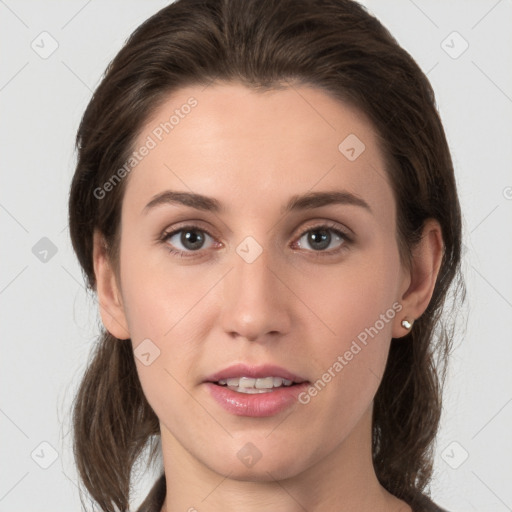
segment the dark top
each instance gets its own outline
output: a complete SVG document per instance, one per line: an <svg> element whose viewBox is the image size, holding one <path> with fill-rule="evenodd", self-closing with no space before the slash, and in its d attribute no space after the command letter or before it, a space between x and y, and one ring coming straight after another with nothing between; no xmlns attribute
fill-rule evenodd
<svg viewBox="0 0 512 512"><path fill-rule="evenodd" d="M137 512L160 512L164 502L166 493L166 487L165 474L162 475L155 483L144 501L137 510ZM419 494L413 501L408 503L410 505L414 512L449 512L439 507L425 495Z"/></svg>

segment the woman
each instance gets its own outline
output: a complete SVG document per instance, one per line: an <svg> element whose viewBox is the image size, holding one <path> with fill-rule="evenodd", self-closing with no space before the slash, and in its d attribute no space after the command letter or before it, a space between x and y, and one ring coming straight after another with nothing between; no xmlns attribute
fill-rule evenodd
<svg viewBox="0 0 512 512"><path fill-rule="evenodd" d="M345 0L178 0L142 23L113 60L85 112L77 134L78 163L71 187L69 210L72 242L90 288L96 292L104 328L77 395L74 407L74 450L80 477L91 496L104 511L129 510L132 469L147 446L151 446L150 461L162 454L163 473L138 511L218 510L329 511L441 511L427 496L433 462L432 448L440 418L444 367L451 344L450 331L440 318L447 292L460 273L461 219L451 158L430 84L421 70L381 24L356 2Z"/></svg>

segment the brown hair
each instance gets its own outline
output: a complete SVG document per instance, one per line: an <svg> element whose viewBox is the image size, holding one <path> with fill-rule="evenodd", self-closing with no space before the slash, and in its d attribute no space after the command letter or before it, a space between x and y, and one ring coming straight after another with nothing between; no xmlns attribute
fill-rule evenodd
<svg viewBox="0 0 512 512"><path fill-rule="evenodd" d="M109 180L130 156L140 129L171 92L190 84L207 84L213 81L236 81L258 91L290 84L310 84L360 109L369 117L379 135L397 205L397 240L406 264L427 218L437 219L441 225L445 249L433 296L428 307L405 338L393 339L384 376L375 398L373 421L373 460L379 482L394 495L409 502L426 489L433 473L433 447L441 412L441 392L454 331L441 317L447 293L455 277L460 286L461 218L451 157L431 86L421 69L384 27L359 4L350 0L178 0L158 12L138 27L108 67L81 120L76 140L78 159L69 197L69 222L73 246L91 290L96 290L92 256L94 229L98 229L104 236L116 266L120 215L126 178L111 190L107 198L99 201L93 191ZM79 474L90 495L104 511L128 510L132 467L149 442L159 438L159 422L140 388L131 343L118 340L103 330L79 389L73 409L74 451ZM152 444L151 459L155 456L158 445Z"/></svg>

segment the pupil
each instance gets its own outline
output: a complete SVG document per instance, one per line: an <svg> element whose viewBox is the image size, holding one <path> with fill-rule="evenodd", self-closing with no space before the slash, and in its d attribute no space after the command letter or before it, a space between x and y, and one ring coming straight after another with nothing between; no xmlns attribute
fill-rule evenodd
<svg viewBox="0 0 512 512"><path fill-rule="evenodd" d="M328 230L321 229L317 229L310 233L308 241L314 249L324 249L329 246L330 242L330 234ZM317 235L320 233L320 236Z"/></svg>
<svg viewBox="0 0 512 512"><path fill-rule="evenodd" d="M186 247L191 250L198 249L203 245L204 241L204 237L197 231L190 230L182 233L181 239L181 243Z"/></svg>

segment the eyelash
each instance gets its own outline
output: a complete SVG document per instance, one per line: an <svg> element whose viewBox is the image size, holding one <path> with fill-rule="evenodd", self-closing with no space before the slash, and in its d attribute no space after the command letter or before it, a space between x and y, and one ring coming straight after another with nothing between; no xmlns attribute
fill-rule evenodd
<svg viewBox="0 0 512 512"><path fill-rule="evenodd" d="M341 252L347 250L349 245L352 243L352 238L338 228L336 224L325 223L310 227L301 233L297 239L300 240L303 236L312 231L326 230L331 232L340 237L343 241L341 246L334 250L327 251L323 250L317 251L307 250L307 252L316 253L317 256L336 256ZM201 256L193 253L200 253L201 249L194 251L183 251L175 249L168 244L168 239L177 234L183 231L195 231L207 234L210 238L215 239L208 231L196 225L187 225L171 231L164 231L159 239L160 242L166 245L168 251L174 255L183 258L196 258Z"/></svg>

